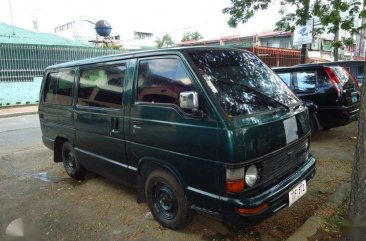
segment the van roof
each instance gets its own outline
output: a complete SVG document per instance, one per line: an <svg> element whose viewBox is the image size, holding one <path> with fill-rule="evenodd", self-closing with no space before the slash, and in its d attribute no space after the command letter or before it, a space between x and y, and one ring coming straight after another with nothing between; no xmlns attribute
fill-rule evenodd
<svg viewBox="0 0 366 241"><path fill-rule="evenodd" d="M152 50L145 50L129 52L118 54L104 56L93 58L84 59L75 61L67 62L50 66L46 68L46 70L51 69L65 68L83 65L93 64L97 63L113 61L124 59L139 57L145 57L162 54L171 54L180 52L184 52L186 50L202 50L206 49L227 50L229 49L234 50L246 51L244 50L237 49L225 47L207 46L198 46L196 47L180 47L168 48Z"/></svg>

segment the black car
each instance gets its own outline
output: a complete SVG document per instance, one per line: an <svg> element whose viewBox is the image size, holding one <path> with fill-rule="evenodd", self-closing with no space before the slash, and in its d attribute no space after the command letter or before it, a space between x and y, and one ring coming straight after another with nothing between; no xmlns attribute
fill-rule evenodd
<svg viewBox="0 0 366 241"><path fill-rule="evenodd" d="M302 100L308 107L310 111L310 122L312 131L320 130L324 130L348 124L358 118L360 105L360 89L357 81L345 68L338 66L326 66L322 64L308 64L289 67L274 68L274 70L283 80Z"/></svg>

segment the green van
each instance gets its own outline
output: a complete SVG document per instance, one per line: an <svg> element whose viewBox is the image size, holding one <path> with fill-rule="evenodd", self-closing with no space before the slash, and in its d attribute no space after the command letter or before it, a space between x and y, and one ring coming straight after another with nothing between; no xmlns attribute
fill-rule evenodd
<svg viewBox="0 0 366 241"><path fill-rule="evenodd" d="M44 144L54 151L54 162L63 162L67 175L80 180L87 170L137 188L137 202L146 202L156 220L166 227L177 229L188 223L193 211L218 218L228 225L234 225L240 222L255 224L293 203L306 193L307 185L316 172L316 160L308 153L310 142L310 132L307 109L286 84L252 53L234 49L210 47L189 47L130 53L71 62L51 66L46 69L40 95L39 114Z"/></svg>

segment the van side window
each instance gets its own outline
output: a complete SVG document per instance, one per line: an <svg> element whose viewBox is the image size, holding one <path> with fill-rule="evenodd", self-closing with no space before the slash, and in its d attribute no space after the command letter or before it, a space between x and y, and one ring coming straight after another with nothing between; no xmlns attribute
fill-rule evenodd
<svg viewBox="0 0 366 241"><path fill-rule="evenodd" d="M120 109L122 104L123 87L123 83L126 69L126 66L110 66L102 68L100 67L93 69L87 69L81 71L79 83L77 104L83 106L91 106L109 108Z"/></svg>
<svg viewBox="0 0 366 241"><path fill-rule="evenodd" d="M70 70L66 71L61 71L57 73L50 73L47 77L45 89L44 101L45 103L63 105L71 105L72 103L72 88L74 80L74 71Z"/></svg>
<svg viewBox="0 0 366 241"><path fill-rule="evenodd" d="M286 86L290 86L291 84L291 73L278 73L279 77L288 85Z"/></svg>
<svg viewBox="0 0 366 241"><path fill-rule="evenodd" d="M137 101L143 102L160 103L169 103L179 105L179 101L180 93L184 91L190 91L194 90L192 81L187 74L184 66L178 59L170 58L165 59L153 59L140 61L139 66L137 97Z"/></svg>
<svg viewBox="0 0 366 241"><path fill-rule="evenodd" d="M314 72L297 72L295 73L296 77L296 80L294 84L294 90L297 91L311 91L315 90L316 80L316 76Z"/></svg>

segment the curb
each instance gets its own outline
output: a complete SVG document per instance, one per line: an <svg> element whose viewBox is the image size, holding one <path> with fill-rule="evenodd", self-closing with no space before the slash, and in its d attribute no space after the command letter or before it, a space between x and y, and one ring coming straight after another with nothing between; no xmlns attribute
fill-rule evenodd
<svg viewBox="0 0 366 241"><path fill-rule="evenodd" d="M28 115L37 114L38 112L39 111L34 111L32 112L27 112L17 113L7 114L1 115L0 113L0 118L16 117L19 116Z"/></svg>
<svg viewBox="0 0 366 241"><path fill-rule="evenodd" d="M326 216L330 216L334 214L337 207L341 205L345 197L350 191L351 187L351 183L345 183L339 187L337 191L331 195L327 202L322 205L315 213L315 214L308 219L298 230L289 237L286 241L306 241L318 231L318 230L325 222L324 218L319 217L323 210L331 210L334 212L328 212Z"/></svg>

